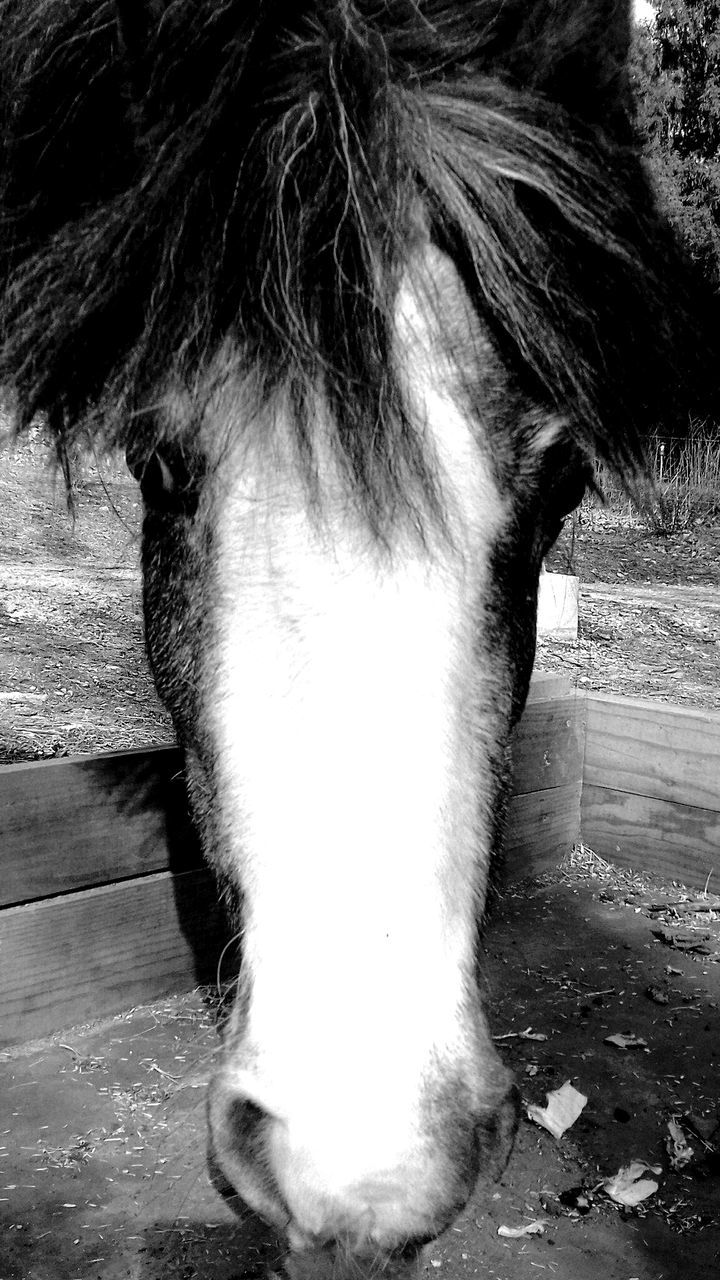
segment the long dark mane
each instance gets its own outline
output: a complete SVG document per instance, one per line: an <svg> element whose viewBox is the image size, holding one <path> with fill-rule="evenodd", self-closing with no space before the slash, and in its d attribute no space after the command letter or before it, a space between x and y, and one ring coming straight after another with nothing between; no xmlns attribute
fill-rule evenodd
<svg viewBox="0 0 720 1280"><path fill-rule="evenodd" d="M416 433L409 430L391 351L395 292L419 224L458 264L474 307L524 390L567 415L575 436L602 455L633 467L643 432L678 410L678 371L696 342L671 243L658 224L631 138L621 47L609 47L603 75L588 72L589 48L607 40L607 5L567 0L548 8L517 0L146 0L145 7L108 0L0 0L0 318L0 382L16 387L23 421L46 410L62 434L89 424L121 443L138 431L152 443L152 401L174 375L193 383L230 338L264 398L281 389L293 407L299 442L311 453L310 398L319 388L331 404L337 448L369 509L382 510L410 480L430 487Z"/></svg>

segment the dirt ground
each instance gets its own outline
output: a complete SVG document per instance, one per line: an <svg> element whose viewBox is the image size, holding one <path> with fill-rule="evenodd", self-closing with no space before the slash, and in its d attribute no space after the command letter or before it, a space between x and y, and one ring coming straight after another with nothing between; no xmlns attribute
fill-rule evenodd
<svg viewBox="0 0 720 1280"><path fill-rule="evenodd" d="M123 465L117 462L88 467L76 496L77 508L74 522L68 513L64 489L49 467L45 450L38 444L0 452L0 762L159 744L173 740L170 722L156 696L144 653L139 562L140 494Z"/></svg>
<svg viewBox="0 0 720 1280"><path fill-rule="evenodd" d="M715 1280L720 1272L720 910L692 913L681 889L611 870L595 858L579 855L560 875L510 888L499 904L486 936L488 1003L495 1040L517 1076L525 1104L545 1107L547 1095L569 1082L588 1100L578 1119L559 1139L525 1116L503 1181L475 1197L460 1220L424 1256L421 1275L523 1280L542 1273L557 1280ZM0 1277L4 1280L260 1280L282 1269L277 1242L252 1215L237 1217L211 1184L206 1167L205 1087L217 1040L213 994L200 991L0 1055ZM603 1185L634 1161L655 1189L634 1208L615 1203ZM499 1230L524 1228L539 1222L541 1234L506 1238ZM618 1034L636 1039L635 1046L618 1047L606 1038Z"/></svg>
<svg viewBox="0 0 720 1280"><path fill-rule="evenodd" d="M577 855L560 876L508 889L498 904L486 936L488 1004L499 1050L517 1073L525 1103L544 1106L548 1094L568 1081L589 1100L573 1126L559 1140L525 1116L506 1176L488 1195L477 1195L462 1218L424 1257L423 1275L519 1280L543 1272L560 1280L714 1280L720 1273L720 912L711 896L690 913L687 891L610 869L589 855ZM0 1054L0 1280L262 1280L279 1267L277 1242L250 1214L238 1219L208 1179L204 1090L217 1041L215 993L200 991ZM0 760L9 761L168 742L171 728L154 694L143 654L138 564L139 502L135 487L117 463L90 469L81 486L74 526L43 465L27 448L0 456ZM579 641L542 641L537 666L574 673L582 687L713 708L720 707L720 529L702 529L661 539L595 511L565 533L550 567L580 573L581 587ZM661 1172L641 1171L658 1188L632 1208L616 1204L602 1185L636 1160ZM540 1221L542 1235L498 1235ZM645 1042L623 1048L606 1041L615 1033Z"/></svg>
<svg viewBox="0 0 720 1280"><path fill-rule="evenodd" d="M575 642L545 638L540 641L536 666L545 670L562 671L577 678L579 687L657 701L720 709L720 527L700 527L663 537L634 522L618 521L611 513L596 509L582 512L582 522L571 521L549 559L549 568L558 572L573 572L580 578L579 635Z"/></svg>

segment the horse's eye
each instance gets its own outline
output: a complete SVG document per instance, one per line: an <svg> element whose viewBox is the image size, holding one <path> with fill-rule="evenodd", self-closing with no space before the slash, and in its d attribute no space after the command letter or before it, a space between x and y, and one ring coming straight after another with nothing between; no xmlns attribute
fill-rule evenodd
<svg viewBox="0 0 720 1280"><path fill-rule="evenodd" d="M197 510L199 487L199 469L178 446L165 442L147 455L139 456L136 450L129 446L126 454L128 466L134 477L139 482L143 499L148 508L160 514L193 516Z"/></svg>
<svg viewBox="0 0 720 1280"><path fill-rule="evenodd" d="M553 512L559 519L563 520L579 506L585 494L592 485L593 481L591 469L585 465L562 476L559 480L557 486L551 490L551 500Z"/></svg>
<svg viewBox="0 0 720 1280"><path fill-rule="evenodd" d="M586 492L594 487L592 467L587 462L563 470L549 480L544 504L545 516L543 521L545 550L549 550L561 533L566 519L580 504Z"/></svg>

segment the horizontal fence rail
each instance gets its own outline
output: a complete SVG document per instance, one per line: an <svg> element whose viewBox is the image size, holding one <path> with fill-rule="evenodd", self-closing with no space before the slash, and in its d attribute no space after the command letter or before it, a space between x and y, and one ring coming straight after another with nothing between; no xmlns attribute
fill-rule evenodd
<svg viewBox="0 0 720 1280"><path fill-rule="evenodd" d="M170 747L0 767L0 1044L18 1043L76 1023L92 1020L213 978L230 933L212 877L204 866L188 816L180 751ZM524 716L514 735L512 792L508 812L504 875L507 882L552 869L579 838L607 860L703 887L709 875L720 879L720 715L579 692L565 676L535 676Z"/></svg>

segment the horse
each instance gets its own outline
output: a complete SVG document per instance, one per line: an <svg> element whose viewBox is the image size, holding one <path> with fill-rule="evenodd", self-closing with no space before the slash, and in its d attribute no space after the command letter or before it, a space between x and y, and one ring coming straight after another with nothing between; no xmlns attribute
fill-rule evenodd
<svg viewBox="0 0 720 1280"><path fill-rule="evenodd" d="M482 922L492 864L501 851L512 730L523 708L533 661L540 563L593 479L594 457L636 484L647 430L681 410L699 330L672 237L659 218L635 143L628 67L632 17L622 0L35 0L0 0L0 382L13 398L19 429L46 414L62 461L81 433L122 448L142 491L144 606L149 663L183 749L193 819L243 942L235 999L208 1096L212 1160L239 1198L284 1234L291 1276L405 1274L477 1191L484 1195L508 1160L518 1117L518 1090L495 1050L482 1003Z"/></svg>

